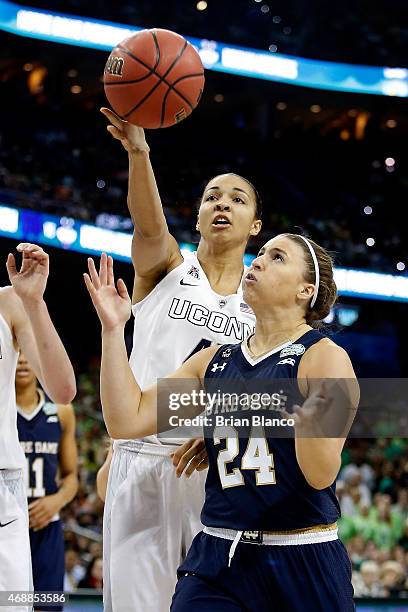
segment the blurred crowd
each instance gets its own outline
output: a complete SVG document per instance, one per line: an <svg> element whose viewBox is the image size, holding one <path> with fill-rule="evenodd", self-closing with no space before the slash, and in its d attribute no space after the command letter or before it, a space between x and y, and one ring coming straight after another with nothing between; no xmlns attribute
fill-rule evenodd
<svg viewBox="0 0 408 612"><path fill-rule="evenodd" d="M103 503L97 495L95 483L97 470L104 461L108 448L108 441L99 406L99 363L91 363L88 373L79 377L78 384L78 393L74 403L77 421L77 437L79 452L79 489L75 498L61 513L64 526L66 572L64 583L64 591L69 593L78 589L102 589L102 529Z"/></svg>
<svg viewBox="0 0 408 612"><path fill-rule="evenodd" d="M342 517L339 523L339 534L348 551L353 567L352 580L356 597L395 597L408 598L408 442L404 439L392 439L362 440L349 441L343 453L343 465L337 484L337 491L342 513Z"/></svg>

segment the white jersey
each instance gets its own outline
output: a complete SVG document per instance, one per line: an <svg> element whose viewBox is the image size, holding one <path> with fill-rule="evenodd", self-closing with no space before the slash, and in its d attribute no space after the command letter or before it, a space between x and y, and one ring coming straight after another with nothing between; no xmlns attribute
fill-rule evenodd
<svg viewBox="0 0 408 612"><path fill-rule="evenodd" d="M213 344L233 344L241 342L254 330L255 317L251 309L243 301L241 284L236 293L226 296L218 295L212 288L198 260L195 252L183 251L184 261L161 280L148 296L132 307L134 322L133 348L130 358L130 366L141 388L145 388L176 370L194 353ZM163 438L163 443L183 443L181 439L169 439L168 432ZM155 436L147 440L159 442Z"/></svg>
<svg viewBox="0 0 408 612"><path fill-rule="evenodd" d="M0 313L0 469L18 469L23 467L25 462L24 454L19 444L17 428L17 413L15 391L15 375L18 358L18 353L14 346L12 334L9 326Z"/></svg>

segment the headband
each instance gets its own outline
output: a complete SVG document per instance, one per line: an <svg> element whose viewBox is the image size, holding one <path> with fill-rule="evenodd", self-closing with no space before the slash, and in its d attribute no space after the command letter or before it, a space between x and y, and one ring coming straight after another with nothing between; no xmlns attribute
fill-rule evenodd
<svg viewBox="0 0 408 612"><path fill-rule="evenodd" d="M315 251L312 245L308 239L302 235L298 234L298 235L307 245L313 260L315 273L315 285L312 299L310 303L310 308L312 309L316 302L318 296L320 280L319 266Z"/></svg>

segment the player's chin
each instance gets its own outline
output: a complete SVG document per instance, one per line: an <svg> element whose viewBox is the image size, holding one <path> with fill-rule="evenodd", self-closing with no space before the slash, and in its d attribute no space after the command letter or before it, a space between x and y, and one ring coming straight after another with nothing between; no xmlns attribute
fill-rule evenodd
<svg viewBox="0 0 408 612"><path fill-rule="evenodd" d="M257 301L256 297L259 292L258 282L254 281L244 278L242 283L243 297L246 303L251 307L253 307L253 302Z"/></svg>

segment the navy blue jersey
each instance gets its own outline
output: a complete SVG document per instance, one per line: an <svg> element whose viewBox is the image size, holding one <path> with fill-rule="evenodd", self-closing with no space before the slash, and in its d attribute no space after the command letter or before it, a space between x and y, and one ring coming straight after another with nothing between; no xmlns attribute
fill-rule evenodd
<svg viewBox="0 0 408 612"><path fill-rule="evenodd" d="M46 401L41 392L41 399L36 409L30 414L26 414L19 408L17 422L20 442L27 460L26 470L27 494L29 503L34 500L57 492L58 488L56 480L59 462L59 448L62 430L58 414L57 406L53 403Z"/></svg>
<svg viewBox="0 0 408 612"><path fill-rule="evenodd" d="M225 399L219 407L212 408L212 419L204 429L209 462L209 469L206 484L206 497L201 518L203 525L239 530L270 531L292 530L336 522L340 514L339 506L335 493L335 484L323 490L316 490L308 484L297 462L293 427L279 427L264 425L253 427L252 419L246 432L242 425L244 413L255 415L253 406L250 411L245 407L225 409ZM307 349L323 338L322 334L315 330L310 330L296 341L284 344L260 358L252 358L244 344L223 346L219 349L208 366L205 377L205 386L207 393L214 393L217 386L223 392L233 390L242 395L245 390L254 397L254 391L283 399L284 406L278 402L279 408L290 412L294 404L304 403L298 387L297 376L300 360ZM258 419L265 418L282 417L281 412L274 412L273 403L257 412ZM223 425L217 426L215 412L223 412Z"/></svg>

